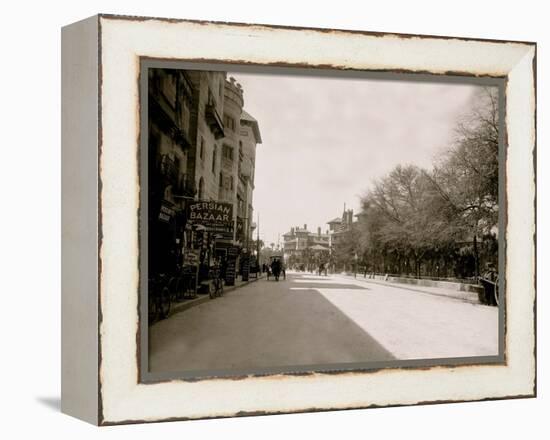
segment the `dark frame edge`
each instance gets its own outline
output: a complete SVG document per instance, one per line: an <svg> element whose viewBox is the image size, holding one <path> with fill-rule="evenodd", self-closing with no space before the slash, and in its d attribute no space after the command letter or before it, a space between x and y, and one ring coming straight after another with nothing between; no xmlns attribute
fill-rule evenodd
<svg viewBox="0 0 550 440"><path fill-rule="evenodd" d="M102 288L101 282L102 274L102 266L101 253L103 238L102 213L102 189L103 185L101 175L101 162L103 142L102 119L102 96L103 76L102 53L102 31L101 14L97 14L97 35L98 39L97 46L98 50L97 54L98 70L97 98L98 106L98 136L97 141L98 145L97 152L98 176L98 232L98 250L97 254L98 260L98 270L97 274L98 282L98 314L97 318L98 344L98 374L97 378L98 388L98 426L103 424L104 420L103 397L103 387L101 379L102 363L102 348L101 327L103 319L101 296Z"/></svg>

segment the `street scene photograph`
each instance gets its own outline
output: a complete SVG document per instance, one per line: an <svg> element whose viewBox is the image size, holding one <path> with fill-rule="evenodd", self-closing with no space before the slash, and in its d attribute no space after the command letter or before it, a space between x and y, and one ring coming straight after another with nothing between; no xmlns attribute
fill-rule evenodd
<svg viewBox="0 0 550 440"><path fill-rule="evenodd" d="M213 372L311 371L373 365L406 366L406 361L467 359L489 362L502 354L502 266L502 213L499 207L501 125L499 88L493 84L439 80L419 81L291 73L153 68L147 68L144 154L146 223L140 233L147 250L141 269L146 275L143 322L146 328L147 372L167 374Z"/></svg>

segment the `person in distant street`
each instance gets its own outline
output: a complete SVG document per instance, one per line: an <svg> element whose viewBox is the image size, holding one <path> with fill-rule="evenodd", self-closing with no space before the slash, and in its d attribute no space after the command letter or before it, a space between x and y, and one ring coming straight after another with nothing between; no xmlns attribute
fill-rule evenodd
<svg viewBox="0 0 550 440"><path fill-rule="evenodd" d="M494 282L496 279L497 273L493 263L489 262L487 264L486 262L486 267L485 271L482 276L486 280Z"/></svg>
<svg viewBox="0 0 550 440"><path fill-rule="evenodd" d="M492 262L486 262L485 272L479 277L479 281L483 287L485 295L484 302L490 305L497 305L494 298L496 285L498 274Z"/></svg>
<svg viewBox="0 0 550 440"><path fill-rule="evenodd" d="M281 271L281 264L279 260L279 259L276 258L272 261L271 266L271 271L274 276L276 281L278 282Z"/></svg>

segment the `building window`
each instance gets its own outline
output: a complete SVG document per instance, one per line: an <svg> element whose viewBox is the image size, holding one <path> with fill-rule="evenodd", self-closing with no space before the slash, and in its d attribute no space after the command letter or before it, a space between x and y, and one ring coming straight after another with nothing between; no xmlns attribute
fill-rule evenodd
<svg viewBox="0 0 550 440"><path fill-rule="evenodd" d="M214 145L214 147L212 159L212 172L215 173L216 169L217 151L217 145Z"/></svg>
<svg viewBox="0 0 550 440"><path fill-rule="evenodd" d="M201 160L204 160L204 139L201 135L200 141L200 145L199 156Z"/></svg>
<svg viewBox="0 0 550 440"><path fill-rule="evenodd" d="M230 181L230 189L233 190L234 188L234 180L233 176L231 176Z"/></svg>
<svg viewBox="0 0 550 440"><path fill-rule="evenodd" d="M223 145L222 153L223 157L227 159L232 161L233 159L233 148L227 145Z"/></svg>
<svg viewBox="0 0 550 440"><path fill-rule="evenodd" d="M225 113L223 120L224 118L224 126L229 129L233 131L235 131L235 119L226 114Z"/></svg>
<svg viewBox="0 0 550 440"><path fill-rule="evenodd" d="M204 196L204 179L201 177L199 181L198 190L198 196L199 200L202 200Z"/></svg>
<svg viewBox="0 0 550 440"><path fill-rule="evenodd" d="M219 177L219 187L222 188L223 186L223 176L222 172L220 172Z"/></svg>

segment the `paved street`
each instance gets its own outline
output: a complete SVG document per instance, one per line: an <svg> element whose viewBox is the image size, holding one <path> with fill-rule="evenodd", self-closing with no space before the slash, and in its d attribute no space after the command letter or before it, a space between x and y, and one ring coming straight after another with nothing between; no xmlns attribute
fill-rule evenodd
<svg viewBox="0 0 550 440"><path fill-rule="evenodd" d="M223 297L201 304L177 314L152 326L150 330L150 368L152 372L160 372L205 369L242 369L296 365L382 361L387 360L494 355L498 354L498 310L494 307L473 304L455 299L413 291L393 285L339 276L320 277L312 274L288 273L286 281L261 280L231 292Z"/></svg>

